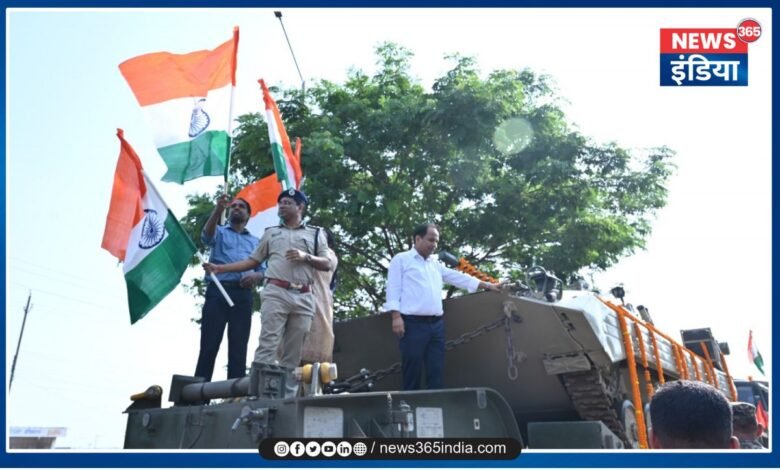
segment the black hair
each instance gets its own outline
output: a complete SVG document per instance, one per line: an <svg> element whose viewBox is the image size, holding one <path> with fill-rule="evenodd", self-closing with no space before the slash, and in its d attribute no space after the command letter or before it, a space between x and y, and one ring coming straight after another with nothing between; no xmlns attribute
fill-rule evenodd
<svg viewBox="0 0 780 470"><path fill-rule="evenodd" d="M650 412L653 434L663 448L730 448L730 441L733 434L732 423L732 409L724 394L707 383L682 380L668 382L657 390L650 403Z"/></svg>
<svg viewBox="0 0 780 470"><path fill-rule="evenodd" d="M249 217L252 215L251 206L248 201L243 198L235 198L235 200L238 200L243 202L246 206Z"/></svg>
<svg viewBox="0 0 780 470"><path fill-rule="evenodd" d="M418 237L423 237L427 234L429 229L431 228L435 229L439 231L438 225L431 223L424 223L416 226L413 231L413 242Z"/></svg>
<svg viewBox="0 0 780 470"><path fill-rule="evenodd" d="M740 402L736 402L731 404L733 416L733 425L735 433L752 434L756 433L758 426L756 415L756 407L750 403Z"/></svg>

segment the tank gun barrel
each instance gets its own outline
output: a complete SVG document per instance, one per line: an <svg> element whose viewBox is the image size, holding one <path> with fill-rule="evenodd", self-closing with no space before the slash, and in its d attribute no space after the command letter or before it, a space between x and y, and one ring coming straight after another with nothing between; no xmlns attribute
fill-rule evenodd
<svg viewBox="0 0 780 470"><path fill-rule="evenodd" d="M178 375L173 375L169 400L177 405L201 404L215 398L232 398L249 396L271 398L283 398L285 391L285 386L289 370L281 366L263 363L255 361L252 365L249 376L222 381L206 382L202 377L197 377Z"/></svg>
<svg viewBox="0 0 780 470"><path fill-rule="evenodd" d="M223 381L194 383L182 387L180 396L181 402L190 404L199 403L213 399L222 398L230 398L248 396L250 377L242 377L244 378L231 379Z"/></svg>

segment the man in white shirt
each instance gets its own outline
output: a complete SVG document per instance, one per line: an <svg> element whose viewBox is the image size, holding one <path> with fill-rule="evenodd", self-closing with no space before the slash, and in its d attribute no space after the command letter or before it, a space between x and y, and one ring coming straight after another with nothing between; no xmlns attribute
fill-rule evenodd
<svg viewBox="0 0 780 470"><path fill-rule="evenodd" d="M413 233L414 246L411 250L397 254L392 259L388 269L387 300L382 310L392 312L392 330L400 339L404 390L420 390L423 365L426 372L426 385L428 389L442 388L444 361L445 333L443 320L442 290L445 283L474 292L480 288L495 291L500 291L500 284L486 283L466 274L447 268L431 257L439 242L439 231L437 225L428 223L417 226Z"/></svg>

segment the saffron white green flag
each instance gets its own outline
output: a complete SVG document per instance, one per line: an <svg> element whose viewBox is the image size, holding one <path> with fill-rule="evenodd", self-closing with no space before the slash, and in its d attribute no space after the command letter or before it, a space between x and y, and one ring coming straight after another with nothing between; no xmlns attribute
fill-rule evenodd
<svg viewBox="0 0 780 470"><path fill-rule="evenodd" d="M763 368L764 362L762 357L753 338L752 330L750 330L749 333L748 350L749 358L755 365L764 376L765 374Z"/></svg>
<svg viewBox="0 0 780 470"><path fill-rule="evenodd" d="M115 173L111 201L101 246L122 261L127 288L131 324L141 319L178 285L185 270L196 251L195 246L178 222L146 176L136 153L123 137L123 133L120 128L117 134L120 140L121 148Z"/></svg>
<svg viewBox="0 0 780 470"><path fill-rule="evenodd" d="M277 199L282 190L281 184L278 180L276 174L272 174L243 188L236 196L249 202L251 209L250 217L246 227L251 233L259 238L262 236L266 228L273 226L278 225L280 220L278 213Z"/></svg>
<svg viewBox="0 0 780 470"><path fill-rule="evenodd" d="M296 139L295 153L293 151L278 108L262 78L259 82L262 88L266 112L266 120L268 128L275 173L265 177L243 188L236 197L246 200L251 205L251 214L246 228L256 236L261 238L266 228L279 224L277 198L283 189L300 188L301 182L303 176L300 164L302 147L300 139Z"/></svg>
<svg viewBox="0 0 780 470"><path fill-rule="evenodd" d="M300 163L300 142L298 142L296 153L293 153L289 138L282 121L280 113L276 104L271 95L270 92L263 79L258 80L262 88L266 114L266 118L275 171L278 180L282 185L284 190L292 188L300 189L302 174Z"/></svg>
<svg viewBox="0 0 780 470"><path fill-rule="evenodd" d="M150 53L132 58L119 65L120 70L146 114L154 135L154 142L168 169L162 180L182 184L186 181L205 176L226 176L229 165L232 93L235 86L239 32L235 27L233 38L213 50L202 50L186 54L174 54L167 52Z"/></svg>

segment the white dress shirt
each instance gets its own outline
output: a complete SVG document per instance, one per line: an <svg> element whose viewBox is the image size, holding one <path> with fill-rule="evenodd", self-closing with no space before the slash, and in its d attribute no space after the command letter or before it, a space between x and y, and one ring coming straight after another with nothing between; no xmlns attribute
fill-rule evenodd
<svg viewBox="0 0 780 470"><path fill-rule="evenodd" d="M406 315L435 316L442 315L443 311L442 302L442 290L445 283L474 292L478 289L480 281L472 276L459 272L441 265L439 261L431 256L426 260L414 249L393 256L388 271L387 292L387 300L383 307L383 311L397 311Z"/></svg>

